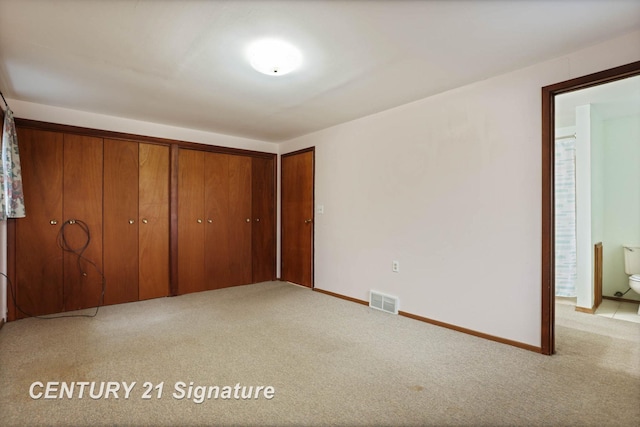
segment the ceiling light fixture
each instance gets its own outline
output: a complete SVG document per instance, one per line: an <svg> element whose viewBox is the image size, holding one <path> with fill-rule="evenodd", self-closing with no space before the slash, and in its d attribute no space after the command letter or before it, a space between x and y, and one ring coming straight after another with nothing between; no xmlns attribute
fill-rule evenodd
<svg viewBox="0 0 640 427"><path fill-rule="evenodd" d="M248 47L247 52L249 60L253 68L262 73L274 76L279 76L287 74L298 68L302 62L302 56L299 50L287 42L275 39L263 39L253 43Z"/></svg>

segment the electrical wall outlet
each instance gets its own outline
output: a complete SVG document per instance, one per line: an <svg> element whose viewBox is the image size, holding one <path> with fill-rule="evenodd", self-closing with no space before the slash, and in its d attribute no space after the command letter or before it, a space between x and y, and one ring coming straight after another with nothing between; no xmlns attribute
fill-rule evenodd
<svg viewBox="0 0 640 427"><path fill-rule="evenodd" d="M399 265L399 261L395 260L393 261L392 262L392 272L398 273L400 268Z"/></svg>

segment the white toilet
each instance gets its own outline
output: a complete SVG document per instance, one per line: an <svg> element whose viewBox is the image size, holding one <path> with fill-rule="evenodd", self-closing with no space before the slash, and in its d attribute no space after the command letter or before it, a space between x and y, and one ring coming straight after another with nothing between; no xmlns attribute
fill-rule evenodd
<svg viewBox="0 0 640 427"><path fill-rule="evenodd" d="M638 294L640 294L640 246L624 246L625 270L626 274L630 275L629 280L629 287ZM640 315L640 308L639 306L638 314Z"/></svg>

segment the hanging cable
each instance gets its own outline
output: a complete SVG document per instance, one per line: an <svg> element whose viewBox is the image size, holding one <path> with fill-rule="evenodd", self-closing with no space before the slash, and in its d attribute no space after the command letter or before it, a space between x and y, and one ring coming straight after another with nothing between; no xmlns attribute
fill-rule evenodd
<svg viewBox="0 0 640 427"><path fill-rule="evenodd" d="M3 101L5 105L7 110L10 110L10 108L2 92L0 90L0 96L1 96Z"/></svg>
<svg viewBox="0 0 640 427"><path fill-rule="evenodd" d="M99 309L103 304L106 285L106 279L103 273L96 263L84 256L84 253L89 246L91 241L91 236L89 227L84 221L73 219L64 222L59 231L57 237L58 246L64 251L76 255L78 270L83 277L88 277L88 272L83 268L82 261L92 266L101 278L101 291L98 303L93 314L68 314L48 316L33 315L21 308L17 302L16 293L13 284L7 275L3 273L0 274L6 278L13 302L16 309L26 316L46 320L69 317L85 317L92 318L97 316ZM85 237L84 242L76 248L70 245L66 235L67 228L73 225L77 225L82 231Z"/></svg>

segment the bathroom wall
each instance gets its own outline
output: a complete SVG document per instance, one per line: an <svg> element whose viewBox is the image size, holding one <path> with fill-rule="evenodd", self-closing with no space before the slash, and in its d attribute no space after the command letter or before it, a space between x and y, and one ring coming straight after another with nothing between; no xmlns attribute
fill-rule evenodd
<svg viewBox="0 0 640 427"><path fill-rule="evenodd" d="M640 115L633 115L608 119L602 122L605 149L603 157L604 171L603 183L605 208L603 217L604 227L603 245L604 249L603 286L603 295L612 296L618 291L625 292L628 288L628 277L624 272L624 264L623 245L631 244L640 246ZM624 297L629 299L640 300L640 296L631 290Z"/></svg>
<svg viewBox="0 0 640 427"><path fill-rule="evenodd" d="M595 244L604 241L605 227L604 219L606 207L604 185L606 181L604 155L605 157L605 138L603 126L601 106L597 104L592 104L590 110L590 128L591 164L590 176L591 186L591 245L589 249L593 257L593 248Z"/></svg>
<svg viewBox="0 0 640 427"><path fill-rule="evenodd" d="M618 291L623 292L628 289L628 277L624 272L624 262L623 245L629 244L640 245L640 170L637 166L640 162L640 115L617 117L612 118L605 105L590 104L576 107L576 185L577 273L576 284L577 306L589 309L593 307L593 244L603 242L603 296L613 296ZM631 290L624 298L640 300L640 296Z"/></svg>
<svg viewBox="0 0 640 427"><path fill-rule="evenodd" d="M593 262L592 249L594 240L593 235L594 231L592 216L594 212L592 198L594 193L592 189L592 153L593 149L591 136L592 128L591 123L592 105L577 106L575 111L576 135L576 237L577 244L576 253L576 295L577 299L576 305L583 308L592 309L594 300L593 283Z"/></svg>

